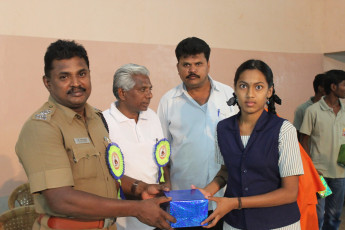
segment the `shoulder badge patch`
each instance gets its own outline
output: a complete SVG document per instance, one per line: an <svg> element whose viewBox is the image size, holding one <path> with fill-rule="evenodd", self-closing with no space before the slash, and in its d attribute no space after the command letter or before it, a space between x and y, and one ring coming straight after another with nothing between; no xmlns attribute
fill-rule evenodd
<svg viewBox="0 0 345 230"><path fill-rule="evenodd" d="M44 110L37 114L34 115L35 119L42 120L47 120L47 115L53 112L51 111L53 110L48 109L46 110Z"/></svg>
<svg viewBox="0 0 345 230"><path fill-rule="evenodd" d="M102 111L94 107L92 108L94 109L96 113L102 113Z"/></svg>

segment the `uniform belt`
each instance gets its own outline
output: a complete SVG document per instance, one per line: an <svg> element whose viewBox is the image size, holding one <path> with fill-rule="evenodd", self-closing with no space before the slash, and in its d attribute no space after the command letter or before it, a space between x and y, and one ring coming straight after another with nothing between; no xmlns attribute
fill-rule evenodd
<svg viewBox="0 0 345 230"><path fill-rule="evenodd" d="M100 220L78 220L70 218L65 218L59 217L49 216L47 223L48 227L54 229L93 229L91 228L101 229L109 227L115 223L116 219L117 218L107 218ZM39 224L40 223L42 218L43 218L44 214L41 214L38 219Z"/></svg>

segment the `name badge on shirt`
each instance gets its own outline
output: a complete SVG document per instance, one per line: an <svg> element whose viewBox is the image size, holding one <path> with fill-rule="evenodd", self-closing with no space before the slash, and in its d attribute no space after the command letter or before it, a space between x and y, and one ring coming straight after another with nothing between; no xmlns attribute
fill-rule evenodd
<svg viewBox="0 0 345 230"><path fill-rule="evenodd" d="M74 142L77 144L85 144L90 143L90 139L88 137L85 137L81 138L74 138Z"/></svg>

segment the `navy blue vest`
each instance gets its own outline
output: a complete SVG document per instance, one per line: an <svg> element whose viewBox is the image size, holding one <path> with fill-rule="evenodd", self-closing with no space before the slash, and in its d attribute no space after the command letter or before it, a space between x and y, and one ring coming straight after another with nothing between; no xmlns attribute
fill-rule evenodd
<svg viewBox="0 0 345 230"><path fill-rule="evenodd" d="M263 111L254 128L246 147L244 149L240 136L238 121L239 114L226 119L219 122L217 128L218 142L221 153L228 171L228 178L227 187L224 197L244 197L268 193L281 187L281 178L279 172L278 162L279 158L278 147L278 141L280 129L284 120L273 114ZM293 203L274 207L262 208L251 208L239 210L233 210L224 217L226 222L235 228L246 229L264 230L277 228L289 225L298 221L300 216L299 210L296 202Z"/></svg>

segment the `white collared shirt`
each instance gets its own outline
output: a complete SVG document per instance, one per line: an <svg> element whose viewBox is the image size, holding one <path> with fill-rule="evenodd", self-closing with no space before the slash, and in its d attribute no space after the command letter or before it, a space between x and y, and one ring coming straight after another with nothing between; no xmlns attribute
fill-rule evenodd
<svg viewBox="0 0 345 230"><path fill-rule="evenodd" d="M190 189L191 184L202 188L212 181L220 168L220 164L216 163L215 158L215 134L217 123L221 120L236 114L238 111L238 106L233 106L229 107L226 103L233 95L233 89L226 85L213 80L209 77L211 84L211 90L208 102L200 106L188 93L182 84L170 90L161 98L157 112L160 119L165 137L170 141L171 147L171 168L170 173L173 190L182 189ZM217 194L221 196L224 194Z"/></svg>
<svg viewBox="0 0 345 230"><path fill-rule="evenodd" d="M160 122L158 117L154 111L148 108L148 110L140 112L137 124L134 119L129 119L116 108L115 103L112 103L109 109L103 112L103 114L107 122L109 129L109 136L112 142L115 142L120 148L124 156L125 168L125 175L129 176L136 179L141 180L147 183L153 184L157 183L158 173L158 167L155 162L154 157L154 148L157 141L163 138L163 134ZM118 230L123 229L131 230L140 229L155 229L142 223L133 217L123 217L117 219Z"/></svg>

